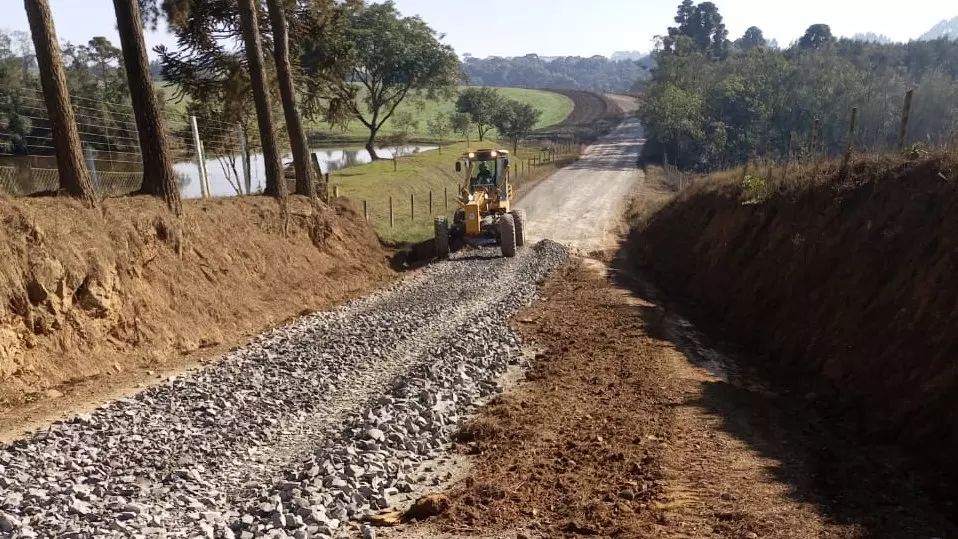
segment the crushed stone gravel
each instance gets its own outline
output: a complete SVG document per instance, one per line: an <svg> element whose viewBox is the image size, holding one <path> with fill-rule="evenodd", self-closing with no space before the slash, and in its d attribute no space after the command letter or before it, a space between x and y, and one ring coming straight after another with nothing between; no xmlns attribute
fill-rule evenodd
<svg viewBox="0 0 958 539"><path fill-rule="evenodd" d="M391 507L417 483L429 480L419 465L440 455L463 417L500 389L499 378L521 355L519 338L509 327L510 316L534 299L539 284L569 257L565 247L544 240L512 259L502 259L494 249L461 253L369 297L301 319L267 333L207 369L172 379L133 398L120 400L0 448L0 537L118 537L251 538L260 537L333 538L353 529L361 536L375 536L372 528L349 528L362 517Z"/></svg>

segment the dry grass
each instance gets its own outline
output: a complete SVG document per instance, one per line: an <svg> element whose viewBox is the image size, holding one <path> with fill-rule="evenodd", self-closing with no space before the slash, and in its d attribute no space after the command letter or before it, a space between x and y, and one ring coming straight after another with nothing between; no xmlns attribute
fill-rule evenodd
<svg viewBox="0 0 958 539"><path fill-rule="evenodd" d="M112 376L134 369L166 370L191 361L190 355L219 344L230 345L306 311L319 309L372 290L393 277L376 234L350 209L341 205L323 208L316 215L305 199L293 198L288 233L284 235L277 203L269 198L251 198L185 202L185 216L177 221L160 201L146 196L107 200L94 212L68 199L0 199L0 377L0 410L41 398L43 390L98 378L104 390L110 390Z"/></svg>

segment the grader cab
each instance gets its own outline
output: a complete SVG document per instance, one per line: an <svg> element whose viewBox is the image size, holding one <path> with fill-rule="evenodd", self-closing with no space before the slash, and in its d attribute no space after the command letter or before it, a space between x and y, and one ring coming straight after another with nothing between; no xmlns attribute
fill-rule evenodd
<svg viewBox="0 0 958 539"><path fill-rule="evenodd" d="M438 258L448 258L450 253L468 246L476 248L498 244L504 257L515 257L518 248L524 245L525 212L512 208L513 196L510 174L509 152L505 150L482 149L464 154L455 162L456 171L464 175L463 183L460 188L459 208L455 213L451 224L446 216L435 217L435 236L436 254Z"/></svg>

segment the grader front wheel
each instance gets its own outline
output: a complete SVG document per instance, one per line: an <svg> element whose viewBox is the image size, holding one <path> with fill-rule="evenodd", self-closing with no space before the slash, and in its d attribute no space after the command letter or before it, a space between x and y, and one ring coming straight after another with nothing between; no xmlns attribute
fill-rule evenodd
<svg viewBox="0 0 958 539"><path fill-rule="evenodd" d="M523 247L525 243L525 234L526 214L524 209L515 209L512 213L515 223L515 228L516 232L515 234L517 247Z"/></svg>
<svg viewBox="0 0 958 539"><path fill-rule="evenodd" d="M515 218L510 214L506 214L501 217L499 223L500 241L502 254L504 257L511 258L516 256L517 244L516 237L517 228Z"/></svg>

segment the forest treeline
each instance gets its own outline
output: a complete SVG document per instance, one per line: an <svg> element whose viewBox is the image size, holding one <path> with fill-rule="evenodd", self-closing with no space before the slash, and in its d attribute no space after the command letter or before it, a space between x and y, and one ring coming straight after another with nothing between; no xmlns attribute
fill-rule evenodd
<svg viewBox="0 0 958 539"><path fill-rule="evenodd" d="M824 152L833 156L845 148L853 106L860 109L855 137L859 149L879 151L893 147L897 142L905 92L914 89L907 143L932 146L950 143L958 132L958 42L944 40L885 43L835 38L827 24L814 24L792 45L784 50L769 46L760 29L752 26L739 39L730 40L718 8L710 2L695 4L688 0L680 4L674 25L660 39L653 56L657 64L647 85L640 113L649 139L642 155L645 161L673 163L683 169L706 171L742 164L753 155L784 156L791 136L795 153ZM813 137L817 120L820 127Z"/></svg>

